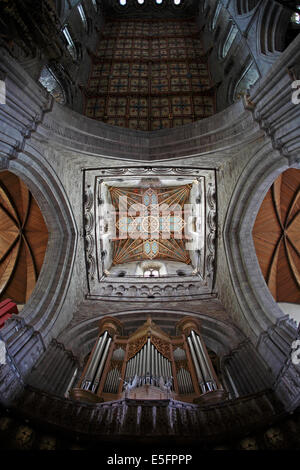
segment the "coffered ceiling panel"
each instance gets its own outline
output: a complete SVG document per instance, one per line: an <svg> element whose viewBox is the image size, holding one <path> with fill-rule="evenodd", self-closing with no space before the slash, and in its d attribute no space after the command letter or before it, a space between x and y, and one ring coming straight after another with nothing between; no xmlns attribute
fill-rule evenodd
<svg viewBox="0 0 300 470"><path fill-rule="evenodd" d="M109 20L101 33L96 53L90 53L92 60L92 70L87 87L83 89L85 96L85 114L89 117L114 125L138 130L149 131L180 126L215 114L215 87L211 79L208 64L208 56L204 52L195 20L133 20Z"/></svg>

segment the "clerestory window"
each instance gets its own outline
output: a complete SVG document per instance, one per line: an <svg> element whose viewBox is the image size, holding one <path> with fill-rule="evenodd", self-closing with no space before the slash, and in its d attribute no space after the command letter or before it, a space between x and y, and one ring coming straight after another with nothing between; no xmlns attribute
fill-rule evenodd
<svg viewBox="0 0 300 470"><path fill-rule="evenodd" d="M87 19L82 5L80 3L77 7L78 11L84 27L85 31L87 31L88 27L87 23Z"/></svg>
<svg viewBox="0 0 300 470"><path fill-rule="evenodd" d="M68 28L66 25L63 29L63 33L66 39L67 43L67 48L70 54L75 61L77 57L77 55L75 45L72 38Z"/></svg>

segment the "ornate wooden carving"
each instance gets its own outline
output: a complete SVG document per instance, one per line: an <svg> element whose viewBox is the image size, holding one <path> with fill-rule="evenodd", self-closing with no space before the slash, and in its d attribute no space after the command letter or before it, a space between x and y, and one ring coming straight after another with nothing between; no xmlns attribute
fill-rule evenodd
<svg viewBox="0 0 300 470"><path fill-rule="evenodd" d="M138 338L132 342L129 343L128 349L128 353L127 360L131 359L136 354L137 354L142 347L146 344L148 335L145 335L139 338Z"/></svg>
<svg viewBox="0 0 300 470"><path fill-rule="evenodd" d="M158 351L165 357L171 361L172 361L172 358L170 352L170 343L154 335L151 336L151 341Z"/></svg>

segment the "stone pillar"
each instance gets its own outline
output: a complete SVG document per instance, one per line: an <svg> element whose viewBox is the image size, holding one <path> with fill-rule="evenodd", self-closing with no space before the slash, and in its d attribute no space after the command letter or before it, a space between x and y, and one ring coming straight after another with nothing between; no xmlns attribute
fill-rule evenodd
<svg viewBox="0 0 300 470"><path fill-rule="evenodd" d="M32 386L58 395L64 395L64 393L68 383L73 375L74 367L77 361L71 352L66 350L63 344L59 343L55 340L52 341L38 363L31 372L27 379L27 383Z"/></svg>

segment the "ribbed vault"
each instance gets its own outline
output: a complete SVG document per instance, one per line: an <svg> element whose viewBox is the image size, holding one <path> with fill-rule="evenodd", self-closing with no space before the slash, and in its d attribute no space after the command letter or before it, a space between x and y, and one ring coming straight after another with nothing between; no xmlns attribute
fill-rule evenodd
<svg viewBox="0 0 300 470"><path fill-rule="evenodd" d="M268 286L275 300L279 302L285 302L300 303L300 171L296 169L289 169L279 176L269 190L262 204L256 219L253 231L253 237L257 255L262 272Z"/></svg>
<svg viewBox="0 0 300 470"><path fill-rule="evenodd" d="M36 202L23 182L15 175L7 171L0 172L0 300L7 298L12 298L17 304L23 304L27 302L36 284L43 262L48 240L48 232L41 212Z"/></svg>

